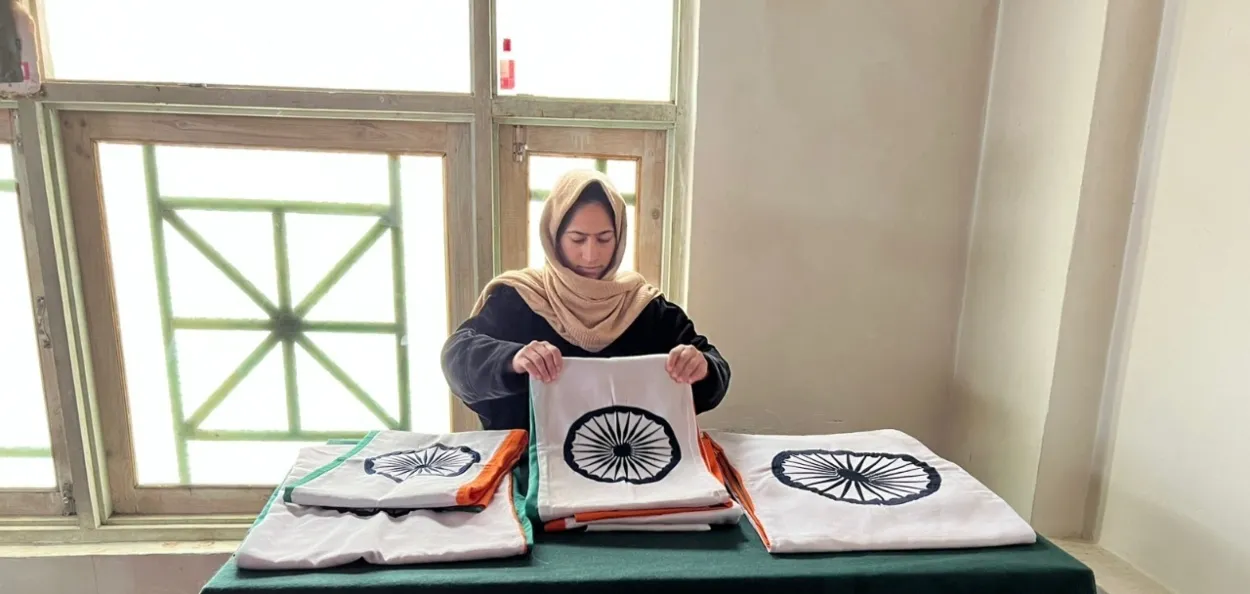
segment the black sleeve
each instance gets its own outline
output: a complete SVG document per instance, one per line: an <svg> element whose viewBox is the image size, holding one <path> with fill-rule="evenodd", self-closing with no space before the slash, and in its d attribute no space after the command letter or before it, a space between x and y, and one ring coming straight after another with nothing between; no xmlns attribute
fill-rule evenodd
<svg viewBox="0 0 1250 594"><path fill-rule="evenodd" d="M723 399L729 387L731 375L729 364L705 336L698 334L692 321L680 307L660 297L654 302L658 307L656 327L657 335L665 337L664 352L683 344L691 345L702 351L708 362L708 374L704 379L694 383L692 387L696 413L702 413L714 409Z"/></svg>
<svg viewBox="0 0 1250 594"><path fill-rule="evenodd" d="M487 400L497 399L526 393L528 389L527 377L511 370L512 359L524 345L507 340L509 320L516 320L527 312L523 301L513 288L501 287L489 295L483 309L475 316L465 321L446 341L441 354L443 372L453 393L468 405Z"/></svg>

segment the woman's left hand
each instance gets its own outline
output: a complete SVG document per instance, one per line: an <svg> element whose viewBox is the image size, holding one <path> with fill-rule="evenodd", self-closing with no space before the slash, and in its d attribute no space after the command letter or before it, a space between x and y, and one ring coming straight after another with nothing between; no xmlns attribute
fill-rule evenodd
<svg viewBox="0 0 1250 594"><path fill-rule="evenodd" d="M679 345L670 351L666 364L666 369L673 380L679 383L692 384L705 378L708 374L708 362L706 357L700 350L690 345Z"/></svg>

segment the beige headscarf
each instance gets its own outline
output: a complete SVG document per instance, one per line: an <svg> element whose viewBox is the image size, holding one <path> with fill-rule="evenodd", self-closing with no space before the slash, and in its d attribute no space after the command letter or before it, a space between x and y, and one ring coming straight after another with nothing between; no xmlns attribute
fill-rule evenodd
<svg viewBox="0 0 1250 594"><path fill-rule="evenodd" d="M661 294L658 288L648 284L642 276L634 272L617 272L625 250L628 235L626 205L622 197L604 174L591 170L574 170L563 175L555 184L542 210L539 227L546 263L542 269L527 269L505 272L486 285L473 310L473 316L480 312L489 294L501 284L514 288L533 311L550 323L556 332L571 343L590 352L598 352L612 343L629 327L648 304ZM592 279L581 276L563 264L557 254L559 227L585 188L592 183L600 183L611 204L615 221L616 248L612 261L601 279Z"/></svg>

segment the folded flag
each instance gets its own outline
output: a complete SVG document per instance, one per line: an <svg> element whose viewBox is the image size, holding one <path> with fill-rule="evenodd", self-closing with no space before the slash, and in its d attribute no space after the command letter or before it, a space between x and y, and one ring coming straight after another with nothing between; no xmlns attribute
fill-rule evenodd
<svg viewBox="0 0 1250 594"><path fill-rule="evenodd" d="M281 497L285 503L340 509L370 510L451 509L478 511L489 505L500 483L510 472L525 450L528 434L522 430L507 431L481 431L445 434L425 434L401 431L371 432L353 446L283 488Z"/></svg>
<svg viewBox="0 0 1250 594"><path fill-rule="evenodd" d="M705 529L709 521L674 521L666 516L687 512L720 512L722 521L734 513L729 493L704 456L697 429L691 387L671 380L665 368L666 355L604 359L565 358L560 378L550 384L531 380L531 439L529 451L530 468L527 507L531 518L543 522L547 530L579 528L599 523L600 528L650 524Z"/></svg>
<svg viewBox="0 0 1250 594"><path fill-rule="evenodd" d="M833 435L805 436L747 435L722 432L707 432L730 487L769 552L790 553L985 547L1034 543L1035 531L1004 501L960 467L936 455L915 439L895 429Z"/></svg>
<svg viewBox="0 0 1250 594"><path fill-rule="evenodd" d="M532 532L515 493L511 473L496 482L490 502L479 512L431 510L334 510L322 507L311 507L285 502L280 495L286 486L295 483L350 451L352 446L327 445L303 448L282 486L275 492L245 537L235 555L237 565L244 570L287 570L328 568L363 560L371 564L390 565L466 561L524 555L532 545Z"/></svg>

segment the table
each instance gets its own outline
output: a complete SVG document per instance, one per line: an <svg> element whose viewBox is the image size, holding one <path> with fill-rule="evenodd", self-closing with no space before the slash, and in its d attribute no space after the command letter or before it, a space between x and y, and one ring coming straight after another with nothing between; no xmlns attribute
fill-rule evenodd
<svg viewBox="0 0 1250 594"><path fill-rule="evenodd" d="M527 593L656 594L710 591L760 594L804 592L935 594L939 593L1096 594L1093 571L1043 538L1034 545L977 550L770 556L745 519L738 526L697 533L580 533L536 534L536 545L529 556L483 562L399 567L379 567L362 564L309 572L259 572L239 570L231 559L206 585L202 594L336 593L340 594L427 593Z"/></svg>

